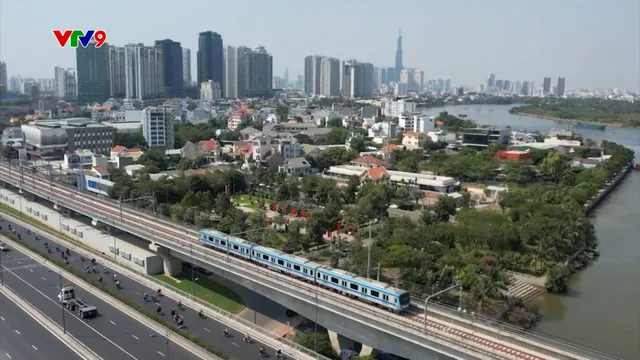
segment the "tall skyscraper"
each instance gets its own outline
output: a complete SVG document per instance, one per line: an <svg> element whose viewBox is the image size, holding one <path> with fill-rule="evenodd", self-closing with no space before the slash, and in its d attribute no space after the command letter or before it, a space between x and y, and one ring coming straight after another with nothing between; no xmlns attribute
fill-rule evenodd
<svg viewBox="0 0 640 360"><path fill-rule="evenodd" d="M531 92L529 81L523 81L521 87L521 94L526 96L530 95L530 90Z"/></svg>
<svg viewBox="0 0 640 360"><path fill-rule="evenodd" d="M490 90L495 87L495 82L496 82L495 78L495 74L494 73L490 73L487 78L487 90Z"/></svg>
<svg viewBox="0 0 640 360"><path fill-rule="evenodd" d="M342 89L341 88L342 96L349 98L362 98L371 97L373 92L373 65L369 63L361 63L355 60L346 60L341 65Z"/></svg>
<svg viewBox="0 0 640 360"><path fill-rule="evenodd" d="M285 68L284 77L283 75L283 80L285 84L285 87L288 87L289 85L289 81L288 68Z"/></svg>
<svg viewBox="0 0 640 360"><path fill-rule="evenodd" d="M256 46L245 53L245 61L246 87L245 91L247 97L271 97L273 92L273 84L272 80L273 76L273 60L271 54L269 54L263 46Z"/></svg>
<svg viewBox="0 0 640 360"><path fill-rule="evenodd" d="M164 89L164 71L162 49L155 47L148 47L143 44L129 44L125 46L125 95L127 99L137 99L140 101L162 98L165 94Z"/></svg>
<svg viewBox="0 0 640 360"><path fill-rule="evenodd" d="M7 74L7 66L5 62L0 62L0 85L5 85L5 87L6 87L8 79Z"/></svg>
<svg viewBox="0 0 640 360"><path fill-rule="evenodd" d="M399 79L400 73L403 68L403 64L402 43L402 37L401 30L400 28L397 43L397 48L395 58L395 69L396 79Z"/></svg>
<svg viewBox="0 0 640 360"><path fill-rule="evenodd" d="M183 53L181 43L168 39L158 40L154 43L156 47L162 50L162 64L164 93L167 97L176 98L180 98L184 97L183 61Z"/></svg>
<svg viewBox="0 0 640 360"><path fill-rule="evenodd" d="M451 89L451 81L450 79L446 79L444 85L444 90L445 92L449 92Z"/></svg>
<svg viewBox="0 0 640 360"><path fill-rule="evenodd" d="M386 69L387 83L387 84L391 83L396 82L400 79L399 78L396 73L395 67L390 67Z"/></svg>
<svg viewBox="0 0 640 360"><path fill-rule="evenodd" d="M222 87L223 97L227 98L236 99L245 97L246 81L246 59L245 54L249 49L245 47L225 46L223 51L224 59L224 89Z"/></svg>
<svg viewBox="0 0 640 360"><path fill-rule="evenodd" d="M68 69L58 67L54 67L54 89L55 95L61 99L66 100L76 100L77 96L77 89L76 74L75 70L70 68Z"/></svg>
<svg viewBox="0 0 640 360"><path fill-rule="evenodd" d="M124 47L118 47L111 45L109 47L109 68L110 90L110 96L114 98L124 98L126 95L126 72L125 51Z"/></svg>
<svg viewBox="0 0 640 360"><path fill-rule="evenodd" d="M324 56L316 55L310 55L305 57L304 88L304 93L311 95L320 95L321 68L321 62Z"/></svg>
<svg viewBox="0 0 640 360"><path fill-rule="evenodd" d="M565 78L563 77L559 77L557 81L556 94L556 96L560 97L564 96L565 92Z"/></svg>
<svg viewBox="0 0 640 360"><path fill-rule="evenodd" d="M340 63L339 59L326 57L321 59L320 70L320 88L319 94L325 96L340 96Z"/></svg>
<svg viewBox="0 0 640 360"><path fill-rule="evenodd" d="M109 99L111 90L109 78L109 66L108 62L109 52L109 47L106 43L98 49L90 43L86 48L80 46L76 50L78 102L83 104L96 103L102 103Z"/></svg>
<svg viewBox="0 0 640 360"><path fill-rule="evenodd" d="M182 58L183 64L182 62L183 80L184 86L191 86L192 81L191 66L191 53L190 49L186 48L182 48Z"/></svg>
<svg viewBox="0 0 640 360"><path fill-rule="evenodd" d="M545 77L543 80L543 95L549 95L551 91L551 78L549 77Z"/></svg>
<svg viewBox="0 0 640 360"><path fill-rule="evenodd" d="M413 78L413 91L420 92L423 90L424 78L424 74L423 70L419 69L414 69Z"/></svg>
<svg viewBox="0 0 640 360"><path fill-rule="evenodd" d="M223 41L220 34L210 31L199 33L198 43L197 64L197 79L198 85L203 82L210 80L218 83L223 90L224 86L224 68Z"/></svg>

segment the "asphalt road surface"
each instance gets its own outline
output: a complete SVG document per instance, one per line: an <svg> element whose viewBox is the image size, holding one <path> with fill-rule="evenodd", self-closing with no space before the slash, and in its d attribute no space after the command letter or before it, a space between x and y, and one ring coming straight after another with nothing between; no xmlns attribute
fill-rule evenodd
<svg viewBox="0 0 640 360"><path fill-rule="evenodd" d="M230 327L211 318L200 319L198 315L199 309L185 308L178 312L183 321L183 327L198 335L202 340L210 343L232 357L243 359L262 359L259 350L262 345L271 357L275 358L275 349L252 339L249 344L244 341L244 334ZM167 320L171 320L171 310L176 308L177 300L164 296L158 296L155 302L150 299L146 301L142 297L146 292L151 299L151 294L155 294L157 289L153 289L120 274L110 268L110 263L104 263L97 262L95 266L97 273L93 273L93 266L90 261L92 255L84 254L86 260L82 261L80 255L71 251L68 257L69 265L82 271L89 265L92 276L96 278L101 277L107 286L115 288L113 278L114 273L119 281L122 288L119 291L125 294L133 301L151 311L156 311L160 306L163 315ZM54 256L60 256L66 248L60 247L60 252L55 250L56 243L49 238L44 233L40 232L37 240L34 233L29 234L24 228L11 222L3 216L0 225L4 233L8 232L8 224L16 231L16 235L20 234L22 241L39 248L45 250L44 244L47 243ZM228 329L230 336L226 337L222 334L224 329ZM58 274L48 274L49 278L54 278ZM107 267L107 273L103 272L103 267ZM291 358L287 353L286 358ZM84 294L78 296L83 298ZM139 358L146 360L146 357ZM5 267L11 267L5 264Z"/></svg>
<svg viewBox="0 0 640 360"><path fill-rule="evenodd" d="M84 359L76 353L64 343L35 320L4 295L0 294L0 359L5 360L9 359L14 360L57 360L61 359L70 360L79 360Z"/></svg>
<svg viewBox="0 0 640 360"><path fill-rule="evenodd" d="M26 255L11 248L10 251L2 253L2 276L4 284L48 316L54 321L64 326L71 334L105 360L138 360L165 359L169 355L179 359L196 360L200 358L171 342L167 343L163 334L157 334L152 330L117 309L112 305L92 295L75 285L76 296L97 307L99 315L95 318L83 320L79 318L73 313L65 310L63 318L63 309L59 304L57 298L61 282L59 274L52 271ZM62 286L71 285L63 277Z"/></svg>

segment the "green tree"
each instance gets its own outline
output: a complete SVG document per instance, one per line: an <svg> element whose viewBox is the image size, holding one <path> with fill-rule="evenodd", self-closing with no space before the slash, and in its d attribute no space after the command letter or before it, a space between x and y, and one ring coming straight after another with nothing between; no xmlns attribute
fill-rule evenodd
<svg viewBox="0 0 640 360"><path fill-rule="evenodd" d="M549 270L547 277L546 287L548 291L558 293L565 293L568 289L568 282L570 277L570 273L566 266L561 264L557 264L552 267Z"/></svg>
<svg viewBox="0 0 640 360"><path fill-rule="evenodd" d="M166 170L169 164L168 158L166 156L163 150L159 149L152 149L143 153L138 160L138 163L144 165L149 173L155 173Z"/></svg>
<svg viewBox="0 0 640 360"><path fill-rule="evenodd" d="M325 356L330 358L334 358L336 354L334 354L327 331L323 329L318 329L317 334L317 344L316 341L316 334L312 331L297 332L294 341L298 344L308 349L313 350L318 353Z"/></svg>
<svg viewBox="0 0 640 360"><path fill-rule="evenodd" d="M359 136L351 138L350 143L350 148L359 153L362 152L366 151L366 143L364 138Z"/></svg>
<svg viewBox="0 0 640 360"><path fill-rule="evenodd" d="M125 132L116 132L114 139L114 144L124 146L128 148L133 148L137 147L142 149L146 149L148 145L146 140L143 135L141 130L133 133Z"/></svg>
<svg viewBox="0 0 640 360"><path fill-rule="evenodd" d="M326 121L326 126L329 127L335 127L337 128L342 127L342 118L338 117L335 117L331 118Z"/></svg>
<svg viewBox="0 0 640 360"><path fill-rule="evenodd" d="M555 182L559 182L563 173L569 166L567 157L559 152L555 151L548 154L546 158L541 162L538 168L541 174L550 180Z"/></svg>
<svg viewBox="0 0 640 360"><path fill-rule="evenodd" d="M14 149L11 145L4 145L2 148L2 156L5 160L9 160L14 158L16 153Z"/></svg>

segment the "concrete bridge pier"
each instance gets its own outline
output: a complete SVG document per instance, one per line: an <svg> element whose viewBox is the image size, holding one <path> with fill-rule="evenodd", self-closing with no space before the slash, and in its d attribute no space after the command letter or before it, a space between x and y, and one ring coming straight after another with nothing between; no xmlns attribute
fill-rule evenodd
<svg viewBox="0 0 640 360"><path fill-rule="evenodd" d="M180 274L182 270L182 263L181 259L175 257L169 254L169 250L166 248L158 245L154 243L150 243L149 248L157 253L161 257L163 261L164 273L170 276L176 276Z"/></svg>
<svg viewBox="0 0 640 360"><path fill-rule="evenodd" d="M355 347L354 341L333 331L328 330L329 337L331 345L333 349L336 354L340 354L341 350L345 349L349 349L353 350Z"/></svg>

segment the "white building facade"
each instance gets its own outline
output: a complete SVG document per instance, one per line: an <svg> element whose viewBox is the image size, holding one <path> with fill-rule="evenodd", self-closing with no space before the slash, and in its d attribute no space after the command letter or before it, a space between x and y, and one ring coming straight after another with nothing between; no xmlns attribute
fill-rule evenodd
<svg viewBox="0 0 640 360"><path fill-rule="evenodd" d="M141 111L143 135L150 148L158 148L173 149L173 126L171 118L165 109L160 107L148 107Z"/></svg>

